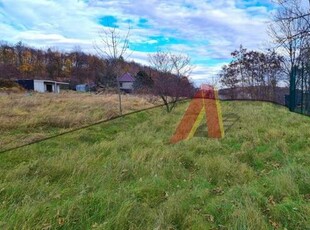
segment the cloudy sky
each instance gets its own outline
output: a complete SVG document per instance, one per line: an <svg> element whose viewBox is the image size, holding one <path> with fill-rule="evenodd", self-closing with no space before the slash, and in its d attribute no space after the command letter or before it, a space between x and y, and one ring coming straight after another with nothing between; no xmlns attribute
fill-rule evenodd
<svg viewBox="0 0 310 230"><path fill-rule="evenodd" d="M31 46L39 48L56 47L61 50L69 51L78 46L85 52L95 53L94 43L98 38L98 31L107 26L114 26L122 32L126 32L129 24L131 28L130 45L132 53L129 59L146 65L148 53L154 52L159 49L185 53L191 56L195 69L191 77L197 84L201 82L210 82L222 65L230 62L230 53L242 44L246 48L258 50L263 50L266 46L268 38L266 28L271 13L274 9L269 0L139 0L0 0L0 39L14 44L19 41Z"/></svg>

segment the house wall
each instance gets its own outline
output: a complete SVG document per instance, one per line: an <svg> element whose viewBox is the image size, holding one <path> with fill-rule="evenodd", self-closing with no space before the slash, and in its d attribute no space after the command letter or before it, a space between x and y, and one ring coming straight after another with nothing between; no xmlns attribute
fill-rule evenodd
<svg viewBox="0 0 310 230"><path fill-rule="evenodd" d="M34 80L34 91L41 92L46 92L46 87L44 83L44 81L38 80Z"/></svg>
<svg viewBox="0 0 310 230"><path fill-rule="evenodd" d="M76 91L81 92L85 92L89 91L89 86L86 84L79 84L81 85L76 85Z"/></svg>
<svg viewBox="0 0 310 230"><path fill-rule="evenodd" d="M52 92L56 93L60 93L61 84L54 82L50 81L38 80L28 80L30 81L26 83L29 85L30 85L30 89L29 87L26 89L31 90L32 90L43 93L45 92L49 92L47 90L47 85L51 85L52 89ZM31 84L29 84L33 82L33 87L31 88ZM63 83L64 87L68 87L66 86L68 85L64 84ZM21 84L21 81L17 81Z"/></svg>
<svg viewBox="0 0 310 230"><path fill-rule="evenodd" d="M56 93L60 93L60 85L58 84L56 84L56 88L55 91Z"/></svg>
<svg viewBox="0 0 310 230"><path fill-rule="evenodd" d="M133 88L133 82L122 82L122 85L121 89L128 89L132 90Z"/></svg>
<svg viewBox="0 0 310 230"><path fill-rule="evenodd" d="M24 88L28 90L34 90L34 81L32 80L17 80L18 85L19 84Z"/></svg>
<svg viewBox="0 0 310 230"><path fill-rule="evenodd" d="M35 91L45 93L43 92L48 92L47 89L47 85L51 85L52 87L52 92L56 92L56 93L60 91L59 86L60 85L56 85L56 86L55 88L55 83L53 82L44 82L44 80L34 80L34 89Z"/></svg>

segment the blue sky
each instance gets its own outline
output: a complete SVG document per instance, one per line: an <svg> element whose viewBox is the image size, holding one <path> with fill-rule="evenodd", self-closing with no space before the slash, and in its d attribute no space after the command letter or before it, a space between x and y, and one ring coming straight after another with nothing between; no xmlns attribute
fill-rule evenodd
<svg viewBox="0 0 310 230"><path fill-rule="evenodd" d="M28 45L39 48L54 47L68 52L78 46L85 52L95 53L93 44L99 40L98 31L107 26L114 26L122 33L126 33L129 24L131 28L129 49L133 52L128 59L144 64L148 64L148 54L160 49L178 53L186 53L191 56L195 68L190 78L198 84L202 82L211 82L222 66L230 62L230 53L242 44L247 48L257 50L264 50L268 45L267 23L274 9L269 0L173 0L44 0L0 0L0 39L14 44L21 40Z"/></svg>

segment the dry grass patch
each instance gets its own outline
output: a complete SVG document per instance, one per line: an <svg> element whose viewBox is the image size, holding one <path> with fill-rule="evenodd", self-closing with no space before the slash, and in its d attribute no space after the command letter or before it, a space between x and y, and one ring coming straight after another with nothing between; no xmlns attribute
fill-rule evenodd
<svg viewBox="0 0 310 230"><path fill-rule="evenodd" d="M0 143L0 150L10 148L49 136L57 133L86 125L102 120L111 118L119 115L118 95L113 94L99 95L84 93L69 92L60 94L42 94L38 93L16 94L4 94L0 95L0 130L1 134ZM160 103L160 101L148 96L122 95L122 101L123 113L126 113L150 107Z"/></svg>

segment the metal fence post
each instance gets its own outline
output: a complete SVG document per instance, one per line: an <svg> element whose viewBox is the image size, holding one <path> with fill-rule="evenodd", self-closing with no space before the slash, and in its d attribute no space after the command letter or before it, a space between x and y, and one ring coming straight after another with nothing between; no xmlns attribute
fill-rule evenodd
<svg viewBox="0 0 310 230"><path fill-rule="evenodd" d="M290 111L294 111L296 106L296 66L292 66L291 68L290 77L290 90L289 103L289 107Z"/></svg>

